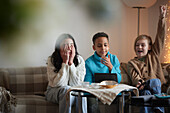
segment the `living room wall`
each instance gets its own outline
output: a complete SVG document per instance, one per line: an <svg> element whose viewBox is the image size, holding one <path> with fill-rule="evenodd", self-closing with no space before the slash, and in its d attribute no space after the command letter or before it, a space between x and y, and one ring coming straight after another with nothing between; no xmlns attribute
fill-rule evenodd
<svg viewBox="0 0 170 113"><path fill-rule="evenodd" d="M75 38L78 48L79 53L83 56L84 60L94 53L92 46L92 36L97 32L101 31L105 32L109 35L110 39L110 52L115 55L119 58L120 62L126 62L135 56L133 49L133 43L137 35L137 9L134 9L127 6L120 0L91 0L68 0L48 0L50 1L42 0L24 0L26 1L19 0L15 0L18 2L9 3L8 5L13 11L17 11L9 15L9 21L7 21L5 25L9 23L10 26L5 29L1 30L0 41L0 67L11 67L34 66L42 66L46 65L47 57L51 55L54 50L55 42L58 36L63 33L69 33ZM140 34L147 34L154 38L156 34L158 18L159 14L159 6L162 4L168 4L168 0L158 0L152 7L141 10L140 21ZM10 11L5 13L11 13ZM2 15L2 11L0 14Z"/></svg>

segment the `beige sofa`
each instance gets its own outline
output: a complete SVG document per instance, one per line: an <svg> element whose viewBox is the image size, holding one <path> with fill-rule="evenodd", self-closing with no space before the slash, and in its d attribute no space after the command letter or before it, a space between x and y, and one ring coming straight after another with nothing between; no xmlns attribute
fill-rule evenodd
<svg viewBox="0 0 170 113"><path fill-rule="evenodd" d="M47 73L46 75L47 70L45 66L41 66L43 67L36 67L16 68L1 68L0 71L0 86L5 87L16 99L16 103L17 101L16 107L13 106L13 111L12 109L11 113L58 113L58 104L50 103L52 102L47 102L45 99L44 93L46 90L46 89L48 82L47 77ZM122 75L122 82L120 83L131 84L131 82L128 75L126 73L126 63L121 63L121 67L120 67ZM166 84L164 89L162 90L165 91L170 82L170 64L162 64L163 69L165 77L168 81L168 84ZM118 108L114 105L115 104L108 106L109 105L104 105L101 103L100 102L100 107L101 113L109 113ZM134 113L138 113L138 109L133 109L133 106L132 108L132 112ZM0 104L1 106L1 102Z"/></svg>

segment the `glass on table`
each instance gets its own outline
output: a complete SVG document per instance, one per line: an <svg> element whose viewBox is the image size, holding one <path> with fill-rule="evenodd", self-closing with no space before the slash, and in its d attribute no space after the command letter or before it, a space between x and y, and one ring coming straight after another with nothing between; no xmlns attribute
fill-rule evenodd
<svg viewBox="0 0 170 113"><path fill-rule="evenodd" d="M100 83L91 83L90 87L91 86L93 88L100 88L100 86L101 88Z"/></svg>
<svg viewBox="0 0 170 113"><path fill-rule="evenodd" d="M81 86L86 88L89 87L90 83L88 82L81 82Z"/></svg>

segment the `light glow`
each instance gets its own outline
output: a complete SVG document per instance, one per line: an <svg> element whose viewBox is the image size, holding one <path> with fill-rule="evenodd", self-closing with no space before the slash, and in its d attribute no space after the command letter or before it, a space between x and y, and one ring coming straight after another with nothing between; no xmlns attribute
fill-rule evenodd
<svg viewBox="0 0 170 113"><path fill-rule="evenodd" d="M167 15L167 32L166 36L164 49L163 54L164 52L163 56L164 54L163 59L163 63L170 63L170 1L168 2Z"/></svg>

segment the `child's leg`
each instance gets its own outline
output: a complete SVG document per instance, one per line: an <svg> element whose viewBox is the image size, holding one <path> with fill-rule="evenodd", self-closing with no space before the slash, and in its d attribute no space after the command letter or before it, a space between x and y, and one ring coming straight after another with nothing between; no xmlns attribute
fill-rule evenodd
<svg viewBox="0 0 170 113"><path fill-rule="evenodd" d="M148 87L150 90L152 94L160 94L161 92L161 81L158 79L150 79L148 82Z"/></svg>
<svg viewBox="0 0 170 113"><path fill-rule="evenodd" d="M153 111L151 107L141 107L140 109L140 113L153 113ZM148 90L140 90L140 95L151 95L151 92Z"/></svg>
<svg viewBox="0 0 170 113"><path fill-rule="evenodd" d="M150 79L149 82L150 82L149 85L149 89L150 89L152 94L161 94L161 81L158 79ZM154 110L158 110L163 113L164 113L164 107L154 107Z"/></svg>
<svg viewBox="0 0 170 113"><path fill-rule="evenodd" d="M88 113L100 113L99 107L98 104L98 99L93 97L87 97L87 105Z"/></svg>
<svg viewBox="0 0 170 113"><path fill-rule="evenodd" d="M66 100L66 93L69 88L69 86L64 86L66 87L61 87L59 91L59 97L58 95L59 101L59 113L71 113L71 107L74 99L70 96L70 101L69 99L67 103Z"/></svg>
<svg viewBox="0 0 170 113"><path fill-rule="evenodd" d="M65 86L67 87L62 87L59 92L60 93L59 98L59 113L71 113L72 109L72 107L75 103L76 102L76 108L78 104L78 102L79 101L75 101L79 99L75 96L72 96L70 92L69 98L70 96L69 100L66 100L66 94L67 90L71 87L69 86ZM82 104L86 104L83 100L82 103ZM86 113L88 112L84 112L82 113ZM77 111L76 111L77 113L79 112Z"/></svg>
<svg viewBox="0 0 170 113"><path fill-rule="evenodd" d="M60 102L59 103L59 113L71 113L72 111L72 106L75 104L76 106L75 105L76 109L76 113L80 112L78 110L79 105L78 104L78 97L74 96L71 95L71 91L69 97L70 97L69 100L66 100L66 93L67 91L70 87L67 86L67 87L62 88L62 90L60 90L60 94L61 94L59 98L61 98ZM82 105L80 105L82 108L82 113L87 113L87 101L85 97L82 97ZM76 105L75 103L76 102Z"/></svg>

